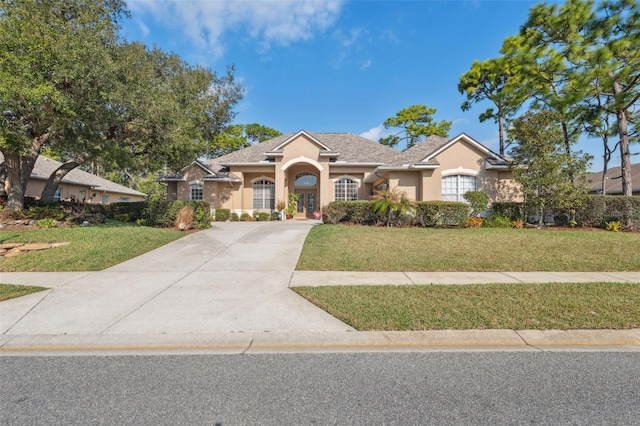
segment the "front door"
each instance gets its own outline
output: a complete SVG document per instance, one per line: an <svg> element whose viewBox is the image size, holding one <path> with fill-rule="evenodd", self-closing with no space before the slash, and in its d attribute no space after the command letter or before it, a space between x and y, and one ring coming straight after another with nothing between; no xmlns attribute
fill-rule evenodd
<svg viewBox="0 0 640 426"><path fill-rule="evenodd" d="M316 202L316 189L307 189L303 190L297 189L296 193L298 197L297 211L296 218L313 218L313 212L317 209Z"/></svg>

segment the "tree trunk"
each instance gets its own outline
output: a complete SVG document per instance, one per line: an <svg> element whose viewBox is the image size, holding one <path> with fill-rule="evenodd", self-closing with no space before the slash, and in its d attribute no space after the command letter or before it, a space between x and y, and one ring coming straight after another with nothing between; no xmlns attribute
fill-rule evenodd
<svg viewBox="0 0 640 426"><path fill-rule="evenodd" d="M499 109L497 117L498 118L499 134L499 152L501 156L505 156L505 150L504 129L504 118L502 113Z"/></svg>
<svg viewBox="0 0 640 426"><path fill-rule="evenodd" d="M631 168L629 144L628 128L626 111L622 110L616 111L620 140L621 167L622 183L622 192L624 196L632 196Z"/></svg>
<svg viewBox="0 0 640 426"><path fill-rule="evenodd" d="M80 162L71 161L73 162L68 162L62 165L54 172L50 175L46 183L41 195L41 201L46 203L53 202L55 194L58 188L60 183L65 176L71 171L80 165Z"/></svg>
<svg viewBox="0 0 640 426"><path fill-rule="evenodd" d="M6 176L6 166L4 160L0 165L0 197L5 197L8 195L7 194L5 186Z"/></svg>
<svg viewBox="0 0 640 426"><path fill-rule="evenodd" d="M7 195L7 209L14 211L24 209L24 201L27 183L34 165L37 157L32 157L28 155L21 156L19 153L9 153L5 152L6 177L5 182L5 188Z"/></svg>
<svg viewBox="0 0 640 426"><path fill-rule="evenodd" d="M27 152L22 154L18 152L4 152L6 170L5 189L7 193L7 204L6 209L14 211L24 209L24 200L26 192L26 188L35 164L36 160L39 155L40 151L49 138L49 132L41 135L33 137L31 146Z"/></svg>

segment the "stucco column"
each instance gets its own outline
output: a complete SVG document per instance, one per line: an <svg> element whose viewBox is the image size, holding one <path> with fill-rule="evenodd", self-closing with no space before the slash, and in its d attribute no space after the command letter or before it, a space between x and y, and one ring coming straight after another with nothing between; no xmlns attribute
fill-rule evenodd
<svg viewBox="0 0 640 426"><path fill-rule="evenodd" d="M282 170L282 161L276 161L275 168L275 199L276 203L280 200L287 202L287 192L285 186L285 179L286 171Z"/></svg>
<svg viewBox="0 0 640 426"><path fill-rule="evenodd" d="M331 192L332 185L330 181L329 165L328 161L321 162L322 168L320 172L319 187L319 202L318 204L320 208L324 207L326 205L331 201L332 201Z"/></svg>

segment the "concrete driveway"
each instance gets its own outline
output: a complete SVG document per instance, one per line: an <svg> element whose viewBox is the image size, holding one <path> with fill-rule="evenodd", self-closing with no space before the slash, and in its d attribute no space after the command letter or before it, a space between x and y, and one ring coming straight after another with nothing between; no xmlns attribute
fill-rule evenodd
<svg viewBox="0 0 640 426"><path fill-rule="evenodd" d="M0 306L0 333L7 335L20 334L73 335L119 334L210 333L284 331L346 331L352 328L324 312L293 292L288 287L306 236L314 221L286 221L282 222L235 222L215 223L211 229L192 234L158 249L100 272L60 274L28 274L29 284L49 286L51 290L4 302ZM1 281L21 283L20 274L4 273Z"/></svg>

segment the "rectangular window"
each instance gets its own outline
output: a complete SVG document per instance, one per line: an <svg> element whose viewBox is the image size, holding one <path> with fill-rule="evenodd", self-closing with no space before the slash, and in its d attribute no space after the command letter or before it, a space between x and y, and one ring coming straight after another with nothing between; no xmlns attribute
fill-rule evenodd
<svg viewBox="0 0 640 426"><path fill-rule="evenodd" d="M203 192L202 185L192 185L190 191L190 200L202 200L203 198Z"/></svg>
<svg viewBox="0 0 640 426"><path fill-rule="evenodd" d="M252 204L254 210L274 210L275 206L275 184L269 181L261 180L253 183L252 188L253 195L252 196Z"/></svg>
<svg viewBox="0 0 640 426"><path fill-rule="evenodd" d="M334 201L354 201L358 199L358 183L351 179L344 178L339 180L335 182Z"/></svg>
<svg viewBox="0 0 640 426"><path fill-rule="evenodd" d="M442 199L445 201L456 201L465 202L463 195L469 191L475 191L477 187L477 178L473 176L459 175L455 175L451 176L446 176L442 178Z"/></svg>
<svg viewBox="0 0 640 426"><path fill-rule="evenodd" d="M63 189L59 187L58 188L55 193L53 197L54 202L55 201L59 201L62 199Z"/></svg>

